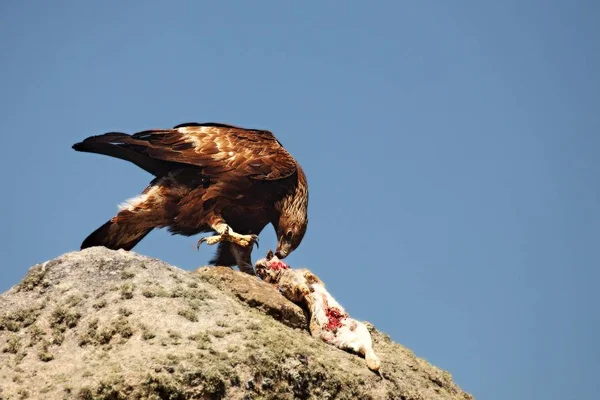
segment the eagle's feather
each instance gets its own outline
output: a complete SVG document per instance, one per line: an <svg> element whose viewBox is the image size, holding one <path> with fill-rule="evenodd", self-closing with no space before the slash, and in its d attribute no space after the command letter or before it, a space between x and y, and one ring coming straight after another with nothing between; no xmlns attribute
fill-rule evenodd
<svg viewBox="0 0 600 400"><path fill-rule="evenodd" d="M154 228L166 227L175 234L189 235L216 230L224 224L239 234L259 234L268 223L274 224L279 241L278 246L284 257L299 245L305 233L307 222L308 188L303 171L294 158L269 131L243 128L219 123L187 123L168 129L147 130L131 135L115 132L90 137L72 147L76 150L107 155L132 162L156 177L140 197L129 203L114 217L86 238L81 248L99 245L114 248L130 249ZM235 245L222 242L213 263L232 266Z"/></svg>

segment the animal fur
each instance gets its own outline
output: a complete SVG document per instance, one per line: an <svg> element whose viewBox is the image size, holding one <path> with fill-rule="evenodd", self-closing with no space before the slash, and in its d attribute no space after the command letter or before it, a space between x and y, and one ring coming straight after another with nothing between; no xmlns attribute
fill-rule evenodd
<svg viewBox="0 0 600 400"><path fill-rule="evenodd" d="M310 313L309 330L313 337L318 337L324 341L341 349L360 354L365 358L368 368L374 371L379 371L381 362L373 350L371 336L369 331L365 324L350 317L343 307L336 301L326 289L324 283L308 269L292 269L275 256L270 251L266 257L256 262L255 267L257 275L263 280L276 286L283 296L296 303L306 306Z"/></svg>

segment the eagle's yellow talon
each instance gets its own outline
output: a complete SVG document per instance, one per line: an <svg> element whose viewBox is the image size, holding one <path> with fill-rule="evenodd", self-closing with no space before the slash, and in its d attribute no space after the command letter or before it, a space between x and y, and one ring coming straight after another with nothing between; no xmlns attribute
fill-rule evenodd
<svg viewBox="0 0 600 400"><path fill-rule="evenodd" d="M256 244L258 249L258 236L253 234L251 235L242 235L237 233L230 230L229 226L226 226L222 234L200 238L197 244L197 249L199 249L200 245L205 242L209 245L213 245L223 241L227 241L243 247L250 247Z"/></svg>
<svg viewBox="0 0 600 400"><path fill-rule="evenodd" d="M205 242L209 245L213 245L227 239L222 236L224 235L217 235L215 236L203 237L198 241L197 245L197 249L199 249L200 245L204 242Z"/></svg>
<svg viewBox="0 0 600 400"><path fill-rule="evenodd" d="M259 247L259 239L258 235L253 234L251 237L250 245L256 244L257 250Z"/></svg>

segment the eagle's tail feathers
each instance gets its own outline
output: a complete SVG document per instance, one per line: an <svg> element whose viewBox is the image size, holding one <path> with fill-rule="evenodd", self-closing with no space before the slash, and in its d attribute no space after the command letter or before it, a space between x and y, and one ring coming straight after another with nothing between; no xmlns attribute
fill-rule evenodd
<svg viewBox="0 0 600 400"><path fill-rule="evenodd" d="M145 154L143 146L138 145L136 140L132 139L130 135L123 133L115 132L112 132L101 135L93 136L87 138L81 142L75 144L71 147L77 151L105 155L131 162L139 167L156 176L165 175L174 163L153 158Z"/></svg>
<svg viewBox="0 0 600 400"><path fill-rule="evenodd" d="M142 240L147 234L151 232L153 228L140 227L135 224L124 221L119 222L115 222L111 219L94 231L85 239L81 245L81 249L97 246L103 246L113 250L123 249L130 250Z"/></svg>
<svg viewBox="0 0 600 400"><path fill-rule="evenodd" d="M101 135L91 136L81 142L75 143L72 147L74 150L82 152L88 152L107 155L112 155L107 152L112 152L119 148L118 144L124 139L130 138L128 134L117 132L112 132Z"/></svg>

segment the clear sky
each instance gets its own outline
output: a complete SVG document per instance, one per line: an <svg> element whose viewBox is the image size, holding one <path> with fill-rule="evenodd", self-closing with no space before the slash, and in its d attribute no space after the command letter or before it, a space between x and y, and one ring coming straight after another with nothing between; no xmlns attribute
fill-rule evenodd
<svg viewBox="0 0 600 400"><path fill-rule="evenodd" d="M368 320L422 357L451 373L457 383L480 399L593 399L600 389L599 237L600 233L600 5L597 1L419 1L328 2L76 1L4 1L0 3L0 113L3 229L0 234L0 292L19 282L30 266L76 249L89 233L115 214L117 204L141 192L152 176L125 161L73 151L70 145L88 136L111 131L133 132L191 121L214 121L272 130L304 167L310 184L309 227L304 243L287 260L295 267L307 266L323 278L333 295L357 318ZM188 270L204 265L215 249L194 250L197 237L173 237L164 231L153 231L134 251L160 258ZM271 227L262 232L259 257L276 243Z"/></svg>

